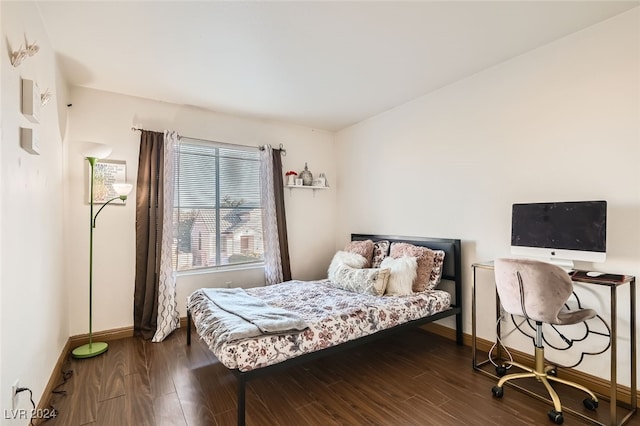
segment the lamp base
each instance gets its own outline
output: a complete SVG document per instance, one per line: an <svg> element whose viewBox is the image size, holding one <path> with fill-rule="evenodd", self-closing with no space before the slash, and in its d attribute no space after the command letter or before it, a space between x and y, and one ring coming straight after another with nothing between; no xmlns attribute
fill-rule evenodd
<svg viewBox="0 0 640 426"><path fill-rule="evenodd" d="M92 342L91 344L87 344L80 346L76 348L72 351L72 356L75 358L88 358L96 356L106 352L108 348L108 344L104 342Z"/></svg>

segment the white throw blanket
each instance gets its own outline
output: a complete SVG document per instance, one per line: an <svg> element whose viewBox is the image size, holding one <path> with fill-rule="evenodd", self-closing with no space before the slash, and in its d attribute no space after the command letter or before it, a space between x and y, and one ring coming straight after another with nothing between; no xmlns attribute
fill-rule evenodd
<svg viewBox="0 0 640 426"><path fill-rule="evenodd" d="M276 334L302 330L308 327L307 323L297 314L283 309L271 306L259 299L249 295L241 288L212 288L203 290L204 294L217 306L221 309L219 316L209 326L215 328L217 332L225 335L227 341L232 341L259 336L265 334Z"/></svg>

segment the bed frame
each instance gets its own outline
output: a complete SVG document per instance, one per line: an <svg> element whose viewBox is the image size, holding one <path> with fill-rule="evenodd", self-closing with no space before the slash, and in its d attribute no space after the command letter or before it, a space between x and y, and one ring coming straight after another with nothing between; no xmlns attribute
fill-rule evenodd
<svg viewBox="0 0 640 426"><path fill-rule="evenodd" d="M409 237L366 234L351 234L351 241L374 240L372 241L387 240L391 242L403 242L438 250L445 251L442 280L454 282L454 291L452 303L449 309L427 317L412 321L353 340L318 351L305 354L279 363L254 370L244 372L237 369L231 370L237 379L237 422L238 426L244 426L245 420L246 382L252 379L266 375L313 360L327 356L365 344L371 341L397 333L407 329L422 325L455 315L456 319L456 344L463 345L462 323L462 294L461 261L461 243L459 239L434 238L422 237ZM191 312L187 310L187 345L191 345L191 335L192 321Z"/></svg>

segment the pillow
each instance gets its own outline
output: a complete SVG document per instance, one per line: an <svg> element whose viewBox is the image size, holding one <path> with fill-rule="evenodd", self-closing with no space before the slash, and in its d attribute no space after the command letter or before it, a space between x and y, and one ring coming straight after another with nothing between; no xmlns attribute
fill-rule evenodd
<svg viewBox="0 0 640 426"><path fill-rule="evenodd" d="M430 284L430 279L434 264L435 252L427 247L417 246L407 243L395 243L391 243L390 254L391 258L398 258L405 256L416 257L417 261L417 276L413 283L412 288L414 292L422 292L422 291L435 288L435 285Z"/></svg>
<svg viewBox="0 0 640 426"><path fill-rule="evenodd" d="M442 250L434 250L434 261L433 268L430 275L429 282L428 286L432 289L436 287L440 283L443 272L443 265L445 257L445 252Z"/></svg>
<svg viewBox="0 0 640 426"><path fill-rule="evenodd" d="M379 268L381 261L387 257L389 250L390 242L386 240L382 240L374 242L372 259L371 264L371 268Z"/></svg>
<svg viewBox="0 0 640 426"><path fill-rule="evenodd" d="M384 269L373 268L365 269L356 269L343 264L336 269L334 276L330 281L333 286L341 289L358 293L380 296L384 294L390 274L390 269Z"/></svg>
<svg viewBox="0 0 640 426"><path fill-rule="evenodd" d="M413 294L412 287L414 281L417 275L417 259L414 257L404 256L396 259L389 257L385 258L381 263L381 268L390 268L390 277L384 294L400 296Z"/></svg>
<svg viewBox="0 0 640 426"><path fill-rule="evenodd" d="M364 267L370 267L374 248L374 244L372 240L365 240L363 241L352 241L347 243L344 250L345 251L362 255L367 261L367 265Z"/></svg>
<svg viewBox="0 0 640 426"><path fill-rule="evenodd" d="M364 268L368 261L362 256L356 253L352 253L343 251L339 251L335 253L328 270L328 278L332 281L338 266L345 265L358 269Z"/></svg>

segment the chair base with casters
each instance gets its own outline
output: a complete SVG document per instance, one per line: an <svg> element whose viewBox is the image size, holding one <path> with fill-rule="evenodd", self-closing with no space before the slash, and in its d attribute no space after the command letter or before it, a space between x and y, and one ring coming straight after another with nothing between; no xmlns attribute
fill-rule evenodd
<svg viewBox="0 0 640 426"><path fill-rule="evenodd" d="M549 382L552 381L576 388L588 394L589 398L584 399L583 403L586 408L590 410L595 410L598 406L598 400L595 394L587 388L579 384L559 378L555 376L556 367L549 365L545 366L544 361L544 348L542 340L542 322L536 322L535 355L535 369L512 361L506 361L505 364L517 367L525 371L521 373L513 373L502 377L492 389L493 396L501 399L504 393L503 387L506 382L513 380L527 378L534 378L543 384L550 396L554 406L554 408L547 413L550 420L557 424L562 424L564 420L560 398ZM506 371L505 366L497 368L498 373Z"/></svg>

